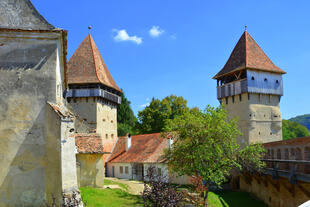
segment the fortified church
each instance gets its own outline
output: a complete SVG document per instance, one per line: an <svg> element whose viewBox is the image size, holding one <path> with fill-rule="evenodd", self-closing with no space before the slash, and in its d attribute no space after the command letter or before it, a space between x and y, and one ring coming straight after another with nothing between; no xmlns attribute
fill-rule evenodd
<svg viewBox="0 0 310 207"><path fill-rule="evenodd" d="M172 183L187 183L187 177L179 177L169 174L168 166L159 159L164 149L172 146L172 140L160 138L160 133L121 137L117 136L117 108L121 101L121 90L110 73L91 35L86 36L68 62L66 58L67 52L67 32L48 23L37 11L29 0L0 0L0 7L0 173L0 206L45 206L54 202L57 206L73 204L77 206L83 206L78 188L82 186L103 187L105 176L140 180L144 179L146 169L151 165L156 165L159 173L167 175ZM230 118L239 117L239 126L243 134L237 140L239 144L262 142L267 144L282 140L282 121L279 105L283 90L282 76L285 72L272 63L246 30L242 35L224 67L214 77L217 81L217 98L226 108ZM251 184L244 184L244 189ZM273 144L270 149L278 144Z"/></svg>

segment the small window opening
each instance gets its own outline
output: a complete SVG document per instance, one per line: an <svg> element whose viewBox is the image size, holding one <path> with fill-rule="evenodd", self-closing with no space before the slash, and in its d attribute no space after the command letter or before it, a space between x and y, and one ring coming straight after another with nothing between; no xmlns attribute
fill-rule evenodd
<svg viewBox="0 0 310 207"><path fill-rule="evenodd" d="M111 120L111 123L113 123L113 120Z"/></svg>
<svg viewBox="0 0 310 207"><path fill-rule="evenodd" d="M264 81L267 81L267 78L265 78Z"/></svg>
<svg viewBox="0 0 310 207"><path fill-rule="evenodd" d="M276 80L277 85L279 82L279 80Z"/></svg>
<svg viewBox="0 0 310 207"><path fill-rule="evenodd" d="M240 103L242 100L242 96L243 95L239 94L239 99Z"/></svg>
<svg viewBox="0 0 310 207"><path fill-rule="evenodd" d="M259 131L259 136L261 134Z"/></svg>
<svg viewBox="0 0 310 207"><path fill-rule="evenodd" d="M234 96L232 96L232 103L234 103L235 99L234 100Z"/></svg>
<svg viewBox="0 0 310 207"><path fill-rule="evenodd" d="M105 119L102 119L103 122L105 122Z"/></svg>
<svg viewBox="0 0 310 207"><path fill-rule="evenodd" d="M226 102L226 106L228 103L228 97L225 98Z"/></svg>
<svg viewBox="0 0 310 207"><path fill-rule="evenodd" d="M111 138L113 139L114 138L114 134L111 134Z"/></svg>
<svg viewBox="0 0 310 207"><path fill-rule="evenodd" d="M86 102L88 102L88 97L86 97Z"/></svg>
<svg viewBox="0 0 310 207"><path fill-rule="evenodd" d="M270 132L270 135L272 135L272 132Z"/></svg>
<svg viewBox="0 0 310 207"><path fill-rule="evenodd" d="M251 80L255 80L254 76L252 76Z"/></svg>
<svg viewBox="0 0 310 207"><path fill-rule="evenodd" d="M125 169L125 174L128 174L129 173L128 166L126 166Z"/></svg>
<svg viewBox="0 0 310 207"><path fill-rule="evenodd" d="M123 174L123 166L120 166L120 173Z"/></svg>
<svg viewBox="0 0 310 207"><path fill-rule="evenodd" d="M251 117L251 114L248 115Z"/></svg>
<svg viewBox="0 0 310 207"><path fill-rule="evenodd" d="M250 94L248 92L248 100L250 100Z"/></svg>
<svg viewBox="0 0 310 207"><path fill-rule="evenodd" d="M108 139L108 134L106 134L106 139Z"/></svg>

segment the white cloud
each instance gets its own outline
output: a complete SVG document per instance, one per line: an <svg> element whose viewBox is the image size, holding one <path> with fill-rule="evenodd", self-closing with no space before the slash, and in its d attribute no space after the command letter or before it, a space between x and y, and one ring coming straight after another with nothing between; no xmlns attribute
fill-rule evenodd
<svg viewBox="0 0 310 207"><path fill-rule="evenodd" d="M142 43L142 39L141 37L133 36L129 36L129 35L125 29L119 30L115 29L114 31L117 33L115 37L114 36L114 40L119 42L124 41L130 41L135 43L139 45L140 44Z"/></svg>
<svg viewBox="0 0 310 207"><path fill-rule="evenodd" d="M150 36L155 38L160 36L161 35L165 32L164 30L159 28L159 26L154 26L149 30L149 34Z"/></svg>
<svg viewBox="0 0 310 207"><path fill-rule="evenodd" d="M142 108L144 108L150 105L149 101L148 103L146 103L139 106Z"/></svg>

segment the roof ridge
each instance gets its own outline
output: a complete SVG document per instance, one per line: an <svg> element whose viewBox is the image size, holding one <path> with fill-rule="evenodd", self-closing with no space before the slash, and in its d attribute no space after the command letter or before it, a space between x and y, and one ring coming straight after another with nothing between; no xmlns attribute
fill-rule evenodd
<svg viewBox="0 0 310 207"><path fill-rule="evenodd" d="M245 38L244 36L245 40L245 67L249 66L248 65L248 63L247 56L248 58L247 51L248 53L247 48L247 33L248 35L247 31L244 32Z"/></svg>
<svg viewBox="0 0 310 207"><path fill-rule="evenodd" d="M101 82L98 75L98 70L96 61L94 51L93 43L93 39L90 33L88 35L90 42L91 50L94 63L95 67L95 70L96 76L99 82Z"/></svg>

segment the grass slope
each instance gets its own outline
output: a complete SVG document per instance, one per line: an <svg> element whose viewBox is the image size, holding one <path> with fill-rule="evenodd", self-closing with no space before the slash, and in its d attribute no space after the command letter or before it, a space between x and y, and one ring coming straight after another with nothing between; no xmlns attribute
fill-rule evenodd
<svg viewBox="0 0 310 207"><path fill-rule="evenodd" d="M123 191L119 189L99 189L91 188L85 187L87 188L80 188L81 192L83 201L86 207L138 207L143 206L143 201L141 196L136 195L132 195L127 192ZM251 197L248 193L242 192L221 191L217 192L210 192L208 198L210 207L241 207L245 206L256 207L266 207L265 204Z"/></svg>

